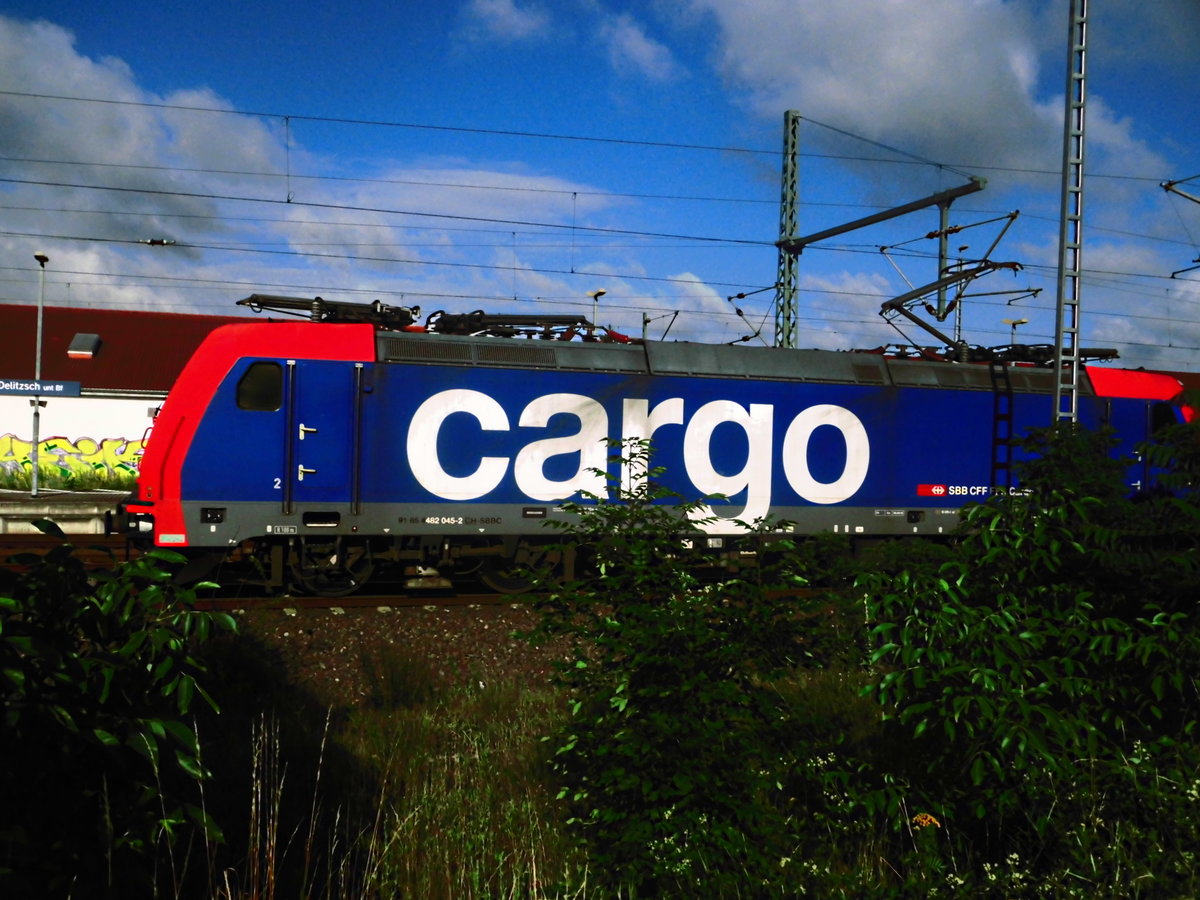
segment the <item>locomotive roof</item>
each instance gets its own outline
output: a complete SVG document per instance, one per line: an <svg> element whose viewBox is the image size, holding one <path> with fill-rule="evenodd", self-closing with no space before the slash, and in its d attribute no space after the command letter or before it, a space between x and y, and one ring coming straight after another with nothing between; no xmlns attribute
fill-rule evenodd
<svg viewBox="0 0 1200 900"><path fill-rule="evenodd" d="M374 337L379 361L581 371L613 371L634 374L664 374L880 385L947 387L993 390L992 372L987 364L962 364L916 358L901 359L875 352L808 350L666 342L611 343L475 337L379 330ZM43 371L45 379L81 381L86 391L166 392L188 359L210 331L224 324L259 324L270 328L272 322L241 315L221 316L49 306L44 309ZM0 353L9 363L9 376L32 372L36 306L4 305L2 314L6 327L0 329ZM1009 364L1006 375L1013 390L1053 392L1052 369ZM92 359L68 359L67 348L76 333L97 333L104 343ZM1199 376L1178 376L1193 388Z"/></svg>
<svg viewBox="0 0 1200 900"><path fill-rule="evenodd" d="M376 334L377 358L380 362L572 371L601 371L640 375L664 374L723 378L995 390L995 376L990 366L918 359L893 359L877 353L660 342L632 344L564 341L515 340L439 335L412 335L381 331ZM1053 370L1037 367L1005 366L1008 382L1015 391L1054 392Z"/></svg>
<svg viewBox="0 0 1200 900"><path fill-rule="evenodd" d="M377 358L383 362L580 371L605 371L640 375L663 374L875 385L920 386L989 390L1054 391L1054 381L1048 370L1009 366L1002 368L949 364L920 353L909 359L869 352L847 352L656 342L633 339L593 324L582 316L496 315L479 310L459 315L436 311L420 326L420 307L391 307L377 300L371 303L253 294L237 303L258 312L271 311L324 323L369 323L376 327ZM1015 346L982 351L978 361L1016 362L1033 361L1044 363L1053 357L1053 348ZM1115 358L1115 351L1090 351L1100 358ZM526 338L499 342L496 337Z"/></svg>

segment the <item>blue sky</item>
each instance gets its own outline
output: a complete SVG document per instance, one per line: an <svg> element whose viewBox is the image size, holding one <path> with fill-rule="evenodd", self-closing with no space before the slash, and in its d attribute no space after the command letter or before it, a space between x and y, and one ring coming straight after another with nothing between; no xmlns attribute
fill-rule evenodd
<svg viewBox="0 0 1200 900"><path fill-rule="evenodd" d="M32 303L38 290L34 250L48 252L46 299L50 304L223 313L251 292L419 305L425 309L592 313L587 292L603 288L599 320L626 332L682 339L773 341L783 113L801 112L800 233L809 233L984 176L988 188L953 204L951 252L978 259L1000 234L1000 216L1020 210L990 258L1020 264L972 283L956 317L937 326L983 346L1008 343L1006 319L1026 318L1017 339L1035 344L1053 339L1068 0L646 0L475 0L354 4L65 2L48 5L4 0L0 17L0 303ZM1108 0L1090 5L1082 343L1118 348L1126 365L1195 370L1200 364L1200 270L1182 273L1200 254L1200 205L1162 191L1160 182L1200 175L1200 5L1193 0ZM842 349L929 338L909 325L898 331L877 315L883 301L936 278L936 212L927 211L817 244L799 259L799 345ZM1200 179L1180 187L1200 195Z"/></svg>

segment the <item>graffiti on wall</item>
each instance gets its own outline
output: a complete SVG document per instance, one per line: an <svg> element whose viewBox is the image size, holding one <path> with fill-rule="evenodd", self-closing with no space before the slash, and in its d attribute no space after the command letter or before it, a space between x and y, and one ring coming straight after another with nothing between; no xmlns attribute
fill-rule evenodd
<svg viewBox="0 0 1200 900"><path fill-rule="evenodd" d="M64 475L98 472L114 475L124 473L136 475L144 441L121 438L110 438L97 441L90 438L67 439L59 436L39 441L39 463L41 468L56 468ZM0 472L32 468L33 444L12 434L0 435Z"/></svg>

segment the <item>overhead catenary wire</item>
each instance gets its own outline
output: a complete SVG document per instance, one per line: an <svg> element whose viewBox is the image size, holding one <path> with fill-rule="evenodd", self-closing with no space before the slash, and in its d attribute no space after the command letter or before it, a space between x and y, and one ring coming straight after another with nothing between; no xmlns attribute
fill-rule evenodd
<svg viewBox="0 0 1200 900"><path fill-rule="evenodd" d="M470 133L497 134L554 139L653 146L677 149L774 154L779 152L727 146L572 135L453 126L444 126L419 123L328 117L289 113L257 112L188 105L66 96L15 91L0 91L0 96L8 96L85 103L98 103L245 116L279 118L287 127L292 119L327 122L337 124L351 124L462 131ZM288 186L286 198L282 202L287 206L295 200L290 187L292 178L306 178L384 183L414 184L458 189L537 192L579 195L666 199L706 202L767 204L776 201L747 198L717 198L645 193L594 192L511 185L482 185L401 179L369 179L322 175L301 175L292 171L290 157L290 132L287 134L288 149L285 172L254 172L242 170L211 170L161 166L149 166L117 163L53 160L12 157L7 159L28 163L145 169L149 171L194 172L258 177L285 178ZM908 162L959 172L963 164L951 164L928 159L814 119L805 119L817 126L905 157ZM1055 171L976 165L971 165L976 169L1057 175ZM227 200L242 199L251 202L261 198L239 198L215 193L211 194L179 192L178 196L189 196L199 199ZM1129 174L1091 173L1089 177L1097 178L1108 177L1156 182L1157 178ZM81 186L29 179L24 183L117 190L133 190L137 189L88 185ZM328 204L322 208L383 212L387 211L369 207ZM841 160L863 159L875 162L886 162L890 160L834 154L813 154ZM686 239L721 241L742 241L746 239L711 236L677 236ZM863 204L805 203L808 205L867 207ZM530 227L562 228L567 226L549 223L529 223ZM418 211L407 211L407 215L443 217L439 214ZM622 232L650 236L671 236L628 229ZM500 224L523 224L506 220L495 220ZM576 226L587 231L588 226ZM323 206L309 202L310 206ZM402 215L405 211L392 211Z"/></svg>
<svg viewBox="0 0 1200 900"><path fill-rule="evenodd" d="M24 205L0 202L0 210L46 213L51 212L78 215L117 216L132 218L174 219L240 223L270 224L293 227L316 226L329 226L329 221L318 219L299 219L291 217L243 216L224 214L185 213L155 210L150 211L40 206ZM413 223L399 225L374 221L337 221L336 226L347 228L385 229L430 230L502 235L507 242L511 233L511 228L495 229L440 224L427 226ZM1134 238L1152 243L1192 247L1195 243L1193 239L1183 240L1093 224L1089 229L1094 232ZM881 206L869 204L807 202L806 206L870 210L881 210ZM1022 218L1049 222L1057 221L1051 217L1024 212ZM653 195L615 194L611 196L659 199L664 197ZM997 210L978 209L971 211L984 214L999 213ZM835 245L822 244L819 250L832 249ZM574 226L568 226L564 224L557 227L574 231ZM861 245L877 250L879 245ZM700 200L706 198L684 197L690 200ZM565 246L547 243L546 247ZM836 245L838 250L851 245ZM571 242L575 241L578 236L572 233ZM725 202L723 198L713 198L720 202ZM893 244L889 247L898 247L902 244ZM31 180L26 183L41 184ZM471 246L459 243L455 246ZM924 239L919 236L912 241ZM478 246L493 246L490 244L482 244ZM646 234L647 239L655 236ZM604 246L615 246L610 243Z"/></svg>
<svg viewBox="0 0 1200 900"><path fill-rule="evenodd" d="M184 104L51 94L22 91L0 90L0 95L46 101L88 103L223 115L283 121L303 121L317 123L512 137L545 140L605 144L779 158L781 151L777 149L628 138L599 135L568 134L390 120L329 116L291 112L243 110ZM804 118L812 124L899 155L900 159L802 151L801 156L834 160L936 167L950 171L978 170L1059 177L1060 172L1053 169L999 166L976 163L934 161L810 118ZM1163 177L1121 173L1089 172L1089 178L1107 178L1153 182L1163 182Z"/></svg>
<svg viewBox="0 0 1200 900"><path fill-rule="evenodd" d="M171 191L163 189L44 181L6 177L0 177L0 183L29 184L78 190L92 190L209 200L215 200L345 211L374 213L460 221L482 222L559 230L569 230L573 228L592 233L665 238L718 243L728 243L761 246L773 246L773 241L644 231L596 226L573 225L569 223L553 223L412 210L402 210L368 206L222 194L213 192Z"/></svg>
<svg viewBox="0 0 1200 900"><path fill-rule="evenodd" d="M774 242L722 237L714 234L703 235L681 234L666 231L589 227L572 220L570 224L556 222L481 216L464 216L451 213L438 213L421 210L391 209L384 206L373 206L310 202L296 204L290 193L291 181L302 179L346 181L362 181L366 183L387 183L390 179L364 179L297 173L289 157L285 172L225 172L215 169L211 174L237 175L287 179L289 190L285 198L261 198L214 191L173 191L99 185L95 184L81 185L67 184L69 189L115 190L167 197L202 199L225 203L271 203L283 206L306 206L318 212L360 212L373 215L386 215L439 223L433 228L444 230L482 231L471 226L494 226L487 233L513 238L513 226L524 229L530 229L530 233L561 233L568 230L571 242L589 236L600 241L621 236L650 241L677 241L683 246L702 241L709 246L752 249L766 247ZM657 277L610 270L603 271L580 269L574 266L559 268L520 264L515 260L511 266L406 258L393 258L384 253L312 253L299 249L318 246L365 249L367 245L361 242L330 241L322 242L287 241L287 246L297 250L272 249L264 243L254 246L247 239L234 242L192 241L182 240L179 249L213 252L243 253L258 252L279 256L311 257L319 259L346 259L374 263L393 263L407 265L438 265L443 267L515 273L519 270L533 273L555 275L573 275L637 279L648 282L692 284L724 289L737 289L745 286L727 282ZM718 203L762 204L775 202L748 198L692 197L683 194L649 193L588 192L571 190L572 196L624 197L643 199L694 201ZM429 181L394 179L396 183L469 190L564 194L560 189L516 185L458 184L448 181ZM601 142L648 146L694 151L751 152L777 156L779 152L713 145L629 140L617 138L601 138ZM579 135L564 135L483 129L431 126L433 130L446 130L549 139L584 141L591 138ZM342 119L286 114L296 120L327 121L334 124L375 125L410 128L426 127L419 123L391 123L360 119ZM1088 269L1088 277L1134 278L1158 278L1157 274L1132 272L1112 272ZM404 228L428 227L412 221L393 224L363 221L355 227ZM318 219L312 220L290 220L285 220L287 225L346 226L355 224ZM225 110L196 107L197 112L263 116L283 118L280 114ZM896 162L867 156L850 156L842 154L811 154L841 160L851 159L878 162ZM128 166L153 171L183 171L210 174L209 170L168 167L154 167ZM215 221L281 221L277 219L226 216L207 217ZM75 161L27 160L21 162L30 164L89 165ZM914 157L907 162L951 169L955 166ZM143 214L166 219L172 216L182 219L189 214L154 211ZM821 247L820 251L855 253L862 251L848 247ZM815 206L820 205L871 208L868 204L808 203ZM35 186L54 186L55 182L28 179L23 182ZM1124 233L1144 239L1164 240L1155 237L1112 229L1112 233ZM1159 179L1129 175L1114 175L1110 177L1152 181ZM858 296L869 299L871 295L861 292L845 291L844 296ZM527 243L523 237L520 243L522 250L538 248L537 244ZM1004 168L972 165L971 169L996 171ZM65 240L89 241L94 239L80 235L75 237L65 236ZM118 215L143 215L138 210L121 210ZM100 163L96 167L125 167L129 164ZM875 144L889 152L905 153L887 145ZM86 98L64 98L60 99L78 102L91 102ZM129 101L121 101L127 105L159 106L161 104L140 104ZM450 297L477 296L484 298L488 295L446 294ZM406 288L402 293L420 294L415 289ZM1037 172L1028 169L1008 171ZM79 210L88 213L98 212L93 210ZM557 246L548 242L547 249ZM846 134L853 139L859 136ZM405 246L415 246L406 241ZM813 123L824 127L824 123ZM256 280L252 284L262 284Z"/></svg>
<svg viewBox="0 0 1200 900"><path fill-rule="evenodd" d="M339 288L341 292L376 296L404 296L441 300L502 301L507 298L497 295L442 292L435 292L406 288L402 290ZM845 310L843 306L833 307L817 307L812 311L821 315L803 316L805 320L828 326L833 323L866 326L876 321L872 315L866 314L856 318L846 318L830 314ZM266 287L316 293L328 293L329 285L282 283L265 284L255 281L242 283L240 287L247 289ZM1097 310L1095 318L1167 323L1174 321L1168 316L1106 312ZM559 298L535 297L527 301L569 308L586 308L587 304L572 296ZM811 293L879 301L888 298L886 294L865 295L861 292L826 289L814 289ZM634 302L642 298L630 296L625 303L607 303L608 308L634 312L643 311L645 307ZM715 310L707 310L701 314L711 319L736 318L747 321L744 311L738 310L723 313ZM161 276L138 276L144 281L207 281L202 279ZM123 277L118 273L61 272L66 276ZM1119 343L1129 347L1154 348L1152 343L1125 340ZM976 300L976 306L993 306L1001 311L1007 306L997 301ZM984 327L974 329L981 334L1003 335L1002 331ZM1199 348L1175 341L1170 345L1172 349L1189 350ZM1023 307L1027 309L1046 309L1045 303ZM208 280L202 287L229 282ZM92 286L113 287L110 283L98 282ZM189 309L189 304L164 304ZM0 303L15 301L0 296ZM655 298L660 302L671 298L659 296ZM761 292L750 290L745 296ZM678 300L689 295L679 295Z"/></svg>
<svg viewBox="0 0 1200 900"><path fill-rule="evenodd" d="M702 286L695 279L648 275L636 273L497 264L434 260L389 256L375 256L351 253L326 253L309 251L272 249L268 247L180 241L173 244L179 250L207 250L236 253L264 254L274 256L352 260L367 262L452 268L493 270L508 273L515 269L551 275L578 275L592 277L616 277L628 280ZM143 239L103 237L53 233L0 230L0 236L30 237L39 239L104 243L120 245L141 245L147 242ZM1086 275L1142 278L1170 282L1170 276L1098 269L1084 269ZM812 248L817 252L840 253L870 253L875 249L830 246ZM703 285L727 289L745 287L739 282L704 281ZM888 298L886 293L871 294L860 291L823 291L855 296ZM1031 264L1024 267L1028 272L1052 273L1052 266ZM901 254L912 258L933 259L931 255L917 251ZM820 289L805 289L821 293ZM151 275L146 278L163 277Z"/></svg>

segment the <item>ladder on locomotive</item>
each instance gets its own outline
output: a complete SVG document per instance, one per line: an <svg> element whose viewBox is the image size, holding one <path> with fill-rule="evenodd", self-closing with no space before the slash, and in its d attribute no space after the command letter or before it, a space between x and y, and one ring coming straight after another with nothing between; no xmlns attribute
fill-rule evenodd
<svg viewBox="0 0 1200 900"><path fill-rule="evenodd" d="M1011 489L1013 485L1012 464L1014 431L1013 418L1014 397L1009 376L1009 364L998 360L994 360L989 363L993 394L992 439L991 464L991 484L993 488L1000 487Z"/></svg>

